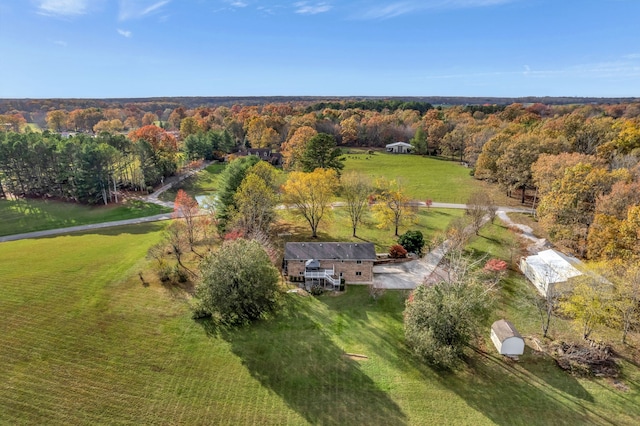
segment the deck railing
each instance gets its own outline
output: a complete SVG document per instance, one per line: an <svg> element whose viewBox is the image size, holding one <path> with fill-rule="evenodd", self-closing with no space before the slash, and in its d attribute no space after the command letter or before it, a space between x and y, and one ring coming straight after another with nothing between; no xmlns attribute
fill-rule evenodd
<svg viewBox="0 0 640 426"><path fill-rule="evenodd" d="M340 278L334 278L335 270L333 269L324 269L326 270L314 271L305 271L305 279L323 279L328 282L335 286L340 286Z"/></svg>

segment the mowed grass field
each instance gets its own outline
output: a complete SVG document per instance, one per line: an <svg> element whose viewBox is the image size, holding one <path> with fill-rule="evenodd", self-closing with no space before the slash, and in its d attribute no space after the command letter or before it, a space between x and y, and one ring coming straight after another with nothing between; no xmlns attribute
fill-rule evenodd
<svg viewBox="0 0 640 426"><path fill-rule="evenodd" d="M377 300L370 299L366 286L349 286L346 293L315 298L283 293L283 311L275 318L235 330L191 320L184 292L158 284L144 259L147 249L160 238L162 224L146 224L102 230L98 232L0 244L0 366L0 424L255 424L418 425L437 424L500 425L635 424L640 416L640 375L637 365L624 361L621 382L630 388L626 391L617 390L607 379L577 379L559 370L552 360L529 351L516 364L497 357L486 332L479 352L470 351L469 366L456 373L441 373L419 363L408 351L403 340L402 312L407 293L389 291ZM515 320L524 336L536 333L536 321L524 322L520 318L535 318L535 312L520 303L518 294L528 288L522 279L514 274L503 289L496 319L503 316ZM498 224L485 228L471 246L477 251L505 257L510 233Z"/></svg>
<svg viewBox="0 0 640 426"><path fill-rule="evenodd" d="M89 224L121 220L156 215L170 210L158 205L132 200L123 205L91 206L48 200L23 199L15 200L0 200L0 236Z"/></svg>
<svg viewBox="0 0 640 426"><path fill-rule="evenodd" d="M344 172L352 170L360 172L372 178L372 182L381 177L398 180L411 198L422 201L429 199L439 202L458 203L465 203L474 191L483 188L483 184L469 175L470 170L456 162L437 158L424 157L415 155L393 154L377 151L373 154L361 153L355 150L353 154L345 154Z"/></svg>
<svg viewBox="0 0 640 426"><path fill-rule="evenodd" d="M368 154L361 150L351 150L351 154L345 154L344 168L343 172L356 171L371 177L371 183L375 184L376 179L384 176L388 179L397 179L412 199L420 200L431 199L438 202L461 203L466 203L471 193L480 189L486 189L486 185L470 176L470 170L460 165L456 162L438 158L432 158L413 155L403 155L393 154L377 151L373 154ZM196 176L185 181L177 187L160 195L164 201L173 201L177 192L177 188L182 188L192 196L201 195L215 191L219 174L225 166L224 164L215 164L208 167ZM286 181L286 173L280 178Z"/></svg>
<svg viewBox="0 0 640 426"><path fill-rule="evenodd" d="M376 218L368 211L363 224L358 225L356 238L352 236L352 226L347 209L343 207L337 207L330 210L326 217L319 223L318 238L313 241L374 242L377 253L387 253L391 245L398 243L393 228L378 228ZM445 230L451 221L464 215L464 210L458 209L434 209L419 208L414 222L406 224L399 229L399 236L409 230L420 230L423 234L426 242L430 242L440 233ZM282 210L277 212L281 219L277 231L280 235L284 234L284 241L311 241L311 231L307 222L292 211Z"/></svg>

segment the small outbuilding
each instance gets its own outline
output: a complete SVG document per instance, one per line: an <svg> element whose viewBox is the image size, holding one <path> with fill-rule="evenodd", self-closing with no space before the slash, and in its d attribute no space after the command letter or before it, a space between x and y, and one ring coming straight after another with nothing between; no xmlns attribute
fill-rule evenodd
<svg viewBox="0 0 640 426"><path fill-rule="evenodd" d="M385 147L387 152L392 153L409 153L413 150L413 146L411 144L404 142L398 142L390 144L389 144Z"/></svg>
<svg viewBox="0 0 640 426"><path fill-rule="evenodd" d="M493 323L491 329L491 339L499 353L502 355L511 356L523 355L525 345L524 340L516 329L513 324L506 320L502 319Z"/></svg>

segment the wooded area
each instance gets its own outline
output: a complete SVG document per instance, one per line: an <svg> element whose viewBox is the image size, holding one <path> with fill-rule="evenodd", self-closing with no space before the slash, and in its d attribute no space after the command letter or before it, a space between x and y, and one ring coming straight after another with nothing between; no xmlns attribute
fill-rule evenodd
<svg viewBox="0 0 640 426"><path fill-rule="evenodd" d="M439 156L466 164L476 178L494 182L509 194L519 194L522 203L536 203L539 220L552 239L580 256L596 259L637 259L640 255L637 232L640 198L640 103L550 105L546 104L474 105L436 108L418 98L404 99L360 99L305 101L301 98L287 103L187 108L161 99L130 102L124 105L106 99L102 109L87 103L87 108L67 110L57 107L73 105L75 101L21 101L10 105L25 108L40 105L40 110L28 113L14 110L0 116L0 167L4 192L33 197L53 197L90 203L110 202L119 189L146 189L174 173L180 160L214 159L249 148L281 152L285 171L309 171L319 165L309 161L310 151L317 141L335 141L338 147L381 147L396 141L410 141L418 154ZM51 132L35 133L29 124L37 117ZM323 142L338 171L338 151Z"/></svg>

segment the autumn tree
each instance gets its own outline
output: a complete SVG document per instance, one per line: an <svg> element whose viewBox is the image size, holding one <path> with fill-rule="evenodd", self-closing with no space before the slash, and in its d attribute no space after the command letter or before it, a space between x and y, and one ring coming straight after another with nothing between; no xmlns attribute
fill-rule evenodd
<svg viewBox="0 0 640 426"><path fill-rule="evenodd" d="M352 236L356 237L357 227L363 220L367 210L369 197L373 191L373 187L370 183L369 178L355 172L348 172L342 176L340 180L341 184L341 193L345 200L348 213L351 221L352 229Z"/></svg>
<svg viewBox="0 0 640 426"><path fill-rule="evenodd" d="M96 133L100 133L104 132L109 133L117 133L123 130L124 126L123 122L119 119L114 119L112 120L102 120L93 127L93 131Z"/></svg>
<svg viewBox="0 0 640 426"><path fill-rule="evenodd" d="M318 168L327 169L334 169L338 174L345 164L340 160L341 150L336 145L336 141L333 136L323 133L320 133L310 138L306 145L304 153L301 160L302 170L306 172L310 172Z"/></svg>
<svg viewBox="0 0 640 426"><path fill-rule="evenodd" d="M199 124L197 119L194 117L186 117L181 120L180 127L180 136L183 140L190 135L194 135L203 130Z"/></svg>
<svg viewBox="0 0 640 426"><path fill-rule="evenodd" d="M411 203L409 198L401 184L394 180L388 181L381 179L377 182L377 190L378 194L373 209L379 221L378 228L386 228L393 227L395 236L399 236L398 232L400 227L413 222L416 216L417 207Z"/></svg>
<svg viewBox="0 0 640 426"><path fill-rule="evenodd" d="M264 118L260 116L255 116L248 121L245 127L246 136L252 148L272 148L276 145L280 135L272 128L267 125Z"/></svg>
<svg viewBox="0 0 640 426"><path fill-rule="evenodd" d="M306 220L311 229L313 238L317 238L317 234L318 226L330 207L330 203L335 189L338 185L338 180L337 173L332 169L322 169L320 168L310 173L298 172L292 172L283 187L285 203L289 205L295 212Z"/></svg>
<svg viewBox="0 0 640 426"><path fill-rule="evenodd" d="M157 114L150 112L146 112L143 116L141 121L143 126L150 125L152 125L159 121L159 118Z"/></svg>
<svg viewBox="0 0 640 426"><path fill-rule="evenodd" d="M66 127L67 119L67 112L63 110L55 110L48 112L46 117L47 125L50 130L55 132L59 132L63 131Z"/></svg>
<svg viewBox="0 0 640 426"><path fill-rule="evenodd" d="M302 170L302 159L306 150L306 146L310 139L318 134L316 130L308 126L302 126L297 129L288 140L283 143L281 152L283 157L283 168L287 170Z"/></svg>
<svg viewBox="0 0 640 426"><path fill-rule="evenodd" d="M130 132L129 137L137 146L141 160L141 165L146 185L153 185L159 182L164 177L173 175L177 169L177 140L163 129L153 125L149 125Z"/></svg>
<svg viewBox="0 0 640 426"><path fill-rule="evenodd" d="M235 219L236 226L245 231L246 235L251 235L260 232L267 234L271 225L275 219L275 209L277 202L277 198L273 186L268 184L258 173L252 173L250 168L249 172L242 182L234 196L234 200L236 208ZM264 162L260 162L255 167Z"/></svg>
<svg viewBox="0 0 640 426"><path fill-rule="evenodd" d="M613 184L628 177L628 170L615 170L610 172L603 168L595 167L590 164L579 163L575 166L567 168L562 178L555 181L550 191L542 197L537 210L540 222L554 239L565 244L580 254L584 254L586 250L586 242L589 229L594 219L596 199L609 191Z"/></svg>

